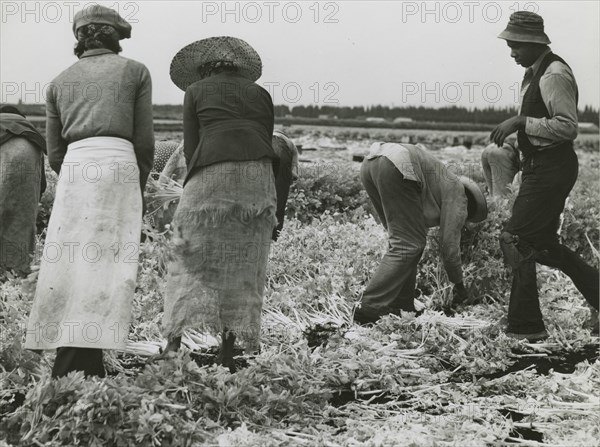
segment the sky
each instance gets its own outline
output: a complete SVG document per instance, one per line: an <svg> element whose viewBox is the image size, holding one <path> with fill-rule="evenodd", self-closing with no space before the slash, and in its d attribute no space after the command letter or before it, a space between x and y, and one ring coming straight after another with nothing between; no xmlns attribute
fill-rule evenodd
<svg viewBox="0 0 600 447"><path fill-rule="evenodd" d="M133 25L132 38L121 41L122 56L140 61L149 68L153 82L153 103L158 104L181 104L184 94L169 79L170 60L183 46L206 37L228 35L244 39L258 51L263 63L263 74L258 83L268 89L277 105L388 106L464 107L515 106L518 100L518 87L525 70L512 61L506 42L496 37L507 24L510 14L517 10L531 10L543 16L553 51L563 57L573 69L580 91L580 106L600 107L600 5L598 1L368 1L286 1L227 2L219 1L114 1L110 2L50 1L40 2L0 1L2 16L0 26L0 63L1 101L6 102L44 102L46 84L77 60L73 53L72 20L75 12L89 4L98 3L114 8Z"/></svg>

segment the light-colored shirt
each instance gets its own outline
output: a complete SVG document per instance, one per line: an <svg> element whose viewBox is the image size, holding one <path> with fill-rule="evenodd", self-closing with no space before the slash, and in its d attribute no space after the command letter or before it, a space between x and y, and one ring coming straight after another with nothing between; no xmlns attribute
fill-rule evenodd
<svg viewBox="0 0 600 447"><path fill-rule="evenodd" d="M48 87L46 105L46 136L48 149L49 165L58 173L69 144L89 137L104 136L118 137L130 141L133 145L140 171L140 179L143 187L153 162L154 143L152 103L152 85L149 71L142 63L120 56L107 49L95 49L84 52L80 59L55 78Z"/></svg>
<svg viewBox="0 0 600 447"><path fill-rule="evenodd" d="M541 118L527 117L526 121L525 132L532 144L536 146L548 146L558 142L574 140L577 135L577 127L578 123L576 98L577 92L577 86L574 75L568 66L558 61L554 61L549 65L539 81L540 93L551 118ZM548 48L526 72L526 78L531 78L540 68L543 58L552 51ZM521 87L520 104L522 104L524 96L530 84L526 81Z"/></svg>
<svg viewBox="0 0 600 447"><path fill-rule="evenodd" d="M421 198L426 227L440 226L440 247L442 260L449 279L454 283L462 282L462 266L460 250L461 231L467 219L467 198L464 187L457 175L453 172L451 167L447 166L422 146L409 144L383 143L377 142L372 145L366 158L370 159L383 156L389 159L406 179L419 183L421 190Z"/></svg>

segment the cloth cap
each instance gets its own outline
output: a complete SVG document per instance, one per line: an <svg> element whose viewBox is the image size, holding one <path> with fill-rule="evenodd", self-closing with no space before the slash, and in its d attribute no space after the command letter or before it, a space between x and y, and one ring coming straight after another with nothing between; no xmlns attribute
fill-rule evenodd
<svg viewBox="0 0 600 447"><path fill-rule="evenodd" d="M77 12L74 17L73 26L73 31L76 38L78 37L77 30L85 25L94 24L102 24L109 25L115 28L119 35L120 39L131 38L131 25L114 10L97 4L88 7Z"/></svg>
<svg viewBox="0 0 600 447"><path fill-rule="evenodd" d="M497 37L508 41L525 42L543 44L551 44L550 40L544 31L544 22L542 17L535 13L527 11L516 11L510 17L509 22L505 30L500 33Z"/></svg>
<svg viewBox="0 0 600 447"><path fill-rule="evenodd" d="M262 62L260 56L248 43L241 39L229 36L218 36L197 41L190 44L181 49L173 58L170 67L170 76L175 85L185 91L189 85L202 79L199 68L206 64L220 62L227 62L232 64L240 75L255 82L262 75Z"/></svg>
<svg viewBox="0 0 600 447"><path fill-rule="evenodd" d="M464 176L460 176L459 179L464 186L468 201L468 208L470 211L467 221L475 223L480 222L486 219L488 212L487 203L482 191L476 183L470 179Z"/></svg>

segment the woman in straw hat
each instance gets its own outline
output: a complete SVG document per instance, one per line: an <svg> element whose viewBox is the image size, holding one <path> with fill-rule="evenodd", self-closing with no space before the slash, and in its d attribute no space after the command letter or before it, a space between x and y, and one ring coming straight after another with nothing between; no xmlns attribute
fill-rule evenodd
<svg viewBox="0 0 600 447"><path fill-rule="evenodd" d="M183 331L188 328L196 328L215 333L221 333L223 342L219 362L233 370L232 348L236 338L243 342L245 349L250 352L258 350L262 303L271 235L276 223L276 195L273 170L274 151L271 144L274 122L274 108L269 93L255 83L262 73L261 59L254 49L244 41L233 37L221 36L197 41L178 51L171 64L170 71L172 81L184 91L184 151L187 167L184 189L173 223L175 248L167 279L163 325L169 344L160 358L170 351L178 349Z"/></svg>
<svg viewBox="0 0 600 447"><path fill-rule="evenodd" d="M81 369L87 375L105 376L101 349L123 348L128 333L138 265L137 255L141 230L142 194L153 160L154 144L150 73L143 64L120 56L119 39L130 38L131 26L114 11L96 4L77 13L74 18L73 29L77 42L75 52L79 60L53 80L47 93L47 140L49 164L59 175L53 209L49 223L27 335L26 349L58 349L52 374L56 377Z"/></svg>

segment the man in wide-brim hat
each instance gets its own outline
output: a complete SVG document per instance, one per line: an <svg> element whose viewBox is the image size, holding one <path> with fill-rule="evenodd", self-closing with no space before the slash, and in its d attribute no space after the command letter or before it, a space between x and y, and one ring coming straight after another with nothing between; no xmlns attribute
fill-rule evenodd
<svg viewBox="0 0 600 447"><path fill-rule="evenodd" d="M183 117L184 133L184 153L187 169L183 193L173 220L175 247L173 260L169 266L165 295L164 332L169 342L163 355L179 346L182 332L189 327L222 334L220 363L234 370L232 352L234 340L241 341L246 351L253 352L259 349L260 322L268 256L273 229L276 224L276 193L273 164L276 157L271 142L274 124L274 108L270 94L254 82L260 77L262 69L260 57L248 43L235 37L219 36L194 42L178 52L172 61L170 71L172 81L185 92Z"/></svg>
<svg viewBox="0 0 600 447"><path fill-rule="evenodd" d="M513 277L508 314L507 334L515 338L533 341L545 339L547 335L540 309L536 278L536 262L558 268L569 276L590 305L598 310L599 294L599 273L568 248L559 242L557 232L565 201L576 181L578 173L578 159L572 145L577 135L577 113L578 89L572 70L562 58L552 52L548 46L550 41L544 30L544 21L539 15L524 10L512 14L507 27L498 37L505 40L516 63L526 68L521 90L520 113L498 125L491 133L491 140L500 147L508 135L517 132L518 147L522 156L522 182L512 210L512 215L501 236L500 244L508 264L512 267Z"/></svg>
<svg viewBox="0 0 600 447"><path fill-rule="evenodd" d="M449 279L454 285L454 304L469 300L467 290L463 282L460 248L461 231L466 222L481 222L487 217L487 203L478 185L468 178L455 175L442 162L423 146L419 145L388 143L374 143L361 167L361 180L377 213L389 236L389 249L363 293L360 307L355 311L354 320L360 324L375 322L382 316L390 313L399 314L403 311L415 312L414 304L417 266L426 244L427 228L440 226L440 246L443 263Z"/></svg>

